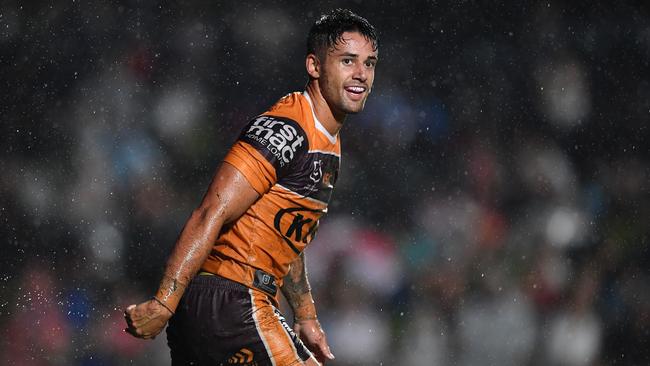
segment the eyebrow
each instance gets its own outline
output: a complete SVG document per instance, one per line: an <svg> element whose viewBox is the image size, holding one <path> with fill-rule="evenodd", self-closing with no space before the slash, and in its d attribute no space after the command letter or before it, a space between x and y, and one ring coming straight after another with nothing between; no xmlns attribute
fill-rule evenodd
<svg viewBox="0 0 650 366"><path fill-rule="evenodd" d="M359 55L357 54L352 53L348 52L345 52L338 56L341 57L346 57L359 58ZM378 60L378 57L374 55L372 55L368 57L368 59L377 60Z"/></svg>

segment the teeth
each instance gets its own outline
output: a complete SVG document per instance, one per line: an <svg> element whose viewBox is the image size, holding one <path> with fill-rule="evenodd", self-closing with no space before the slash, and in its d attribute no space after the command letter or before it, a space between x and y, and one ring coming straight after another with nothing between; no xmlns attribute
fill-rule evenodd
<svg viewBox="0 0 650 366"><path fill-rule="evenodd" d="M353 92L357 93L361 93L361 92L365 91L365 88L361 87L347 87L346 89Z"/></svg>

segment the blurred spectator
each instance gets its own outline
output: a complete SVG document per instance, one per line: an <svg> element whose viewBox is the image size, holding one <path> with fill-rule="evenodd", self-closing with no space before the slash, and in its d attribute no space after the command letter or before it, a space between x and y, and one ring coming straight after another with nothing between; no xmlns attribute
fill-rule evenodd
<svg viewBox="0 0 650 366"><path fill-rule="evenodd" d="M72 326L67 320L64 312L63 301L61 294L53 276L45 269L38 265L29 264L26 269L18 288L21 293L12 303L15 307L11 319L4 328L3 335L3 358L8 365L52 365L65 364L72 351L70 341L72 335Z"/></svg>

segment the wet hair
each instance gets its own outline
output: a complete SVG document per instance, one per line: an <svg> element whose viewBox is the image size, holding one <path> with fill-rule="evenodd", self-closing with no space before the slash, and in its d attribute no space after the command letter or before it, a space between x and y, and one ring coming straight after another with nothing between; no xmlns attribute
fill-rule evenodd
<svg viewBox="0 0 650 366"><path fill-rule="evenodd" d="M347 9L338 8L333 10L326 14L324 14L314 23L309 32L307 40L307 54L315 54L321 56L332 47L336 47L336 44L342 41L342 36L344 32L358 32L372 43L373 50L378 50L378 37L374 26L369 23L366 19L358 15Z"/></svg>

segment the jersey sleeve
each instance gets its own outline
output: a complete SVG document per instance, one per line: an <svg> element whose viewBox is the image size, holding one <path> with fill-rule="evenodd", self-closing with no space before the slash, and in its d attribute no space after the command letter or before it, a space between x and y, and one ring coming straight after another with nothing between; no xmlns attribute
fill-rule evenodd
<svg viewBox="0 0 650 366"><path fill-rule="evenodd" d="M306 134L297 122L290 119L272 116L264 115L255 118L245 126L239 138L227 155L224 161L232 165L240 171L259 194L264 194L283 177L291 173L297 161L308 152L308 142Z"/></svg>

